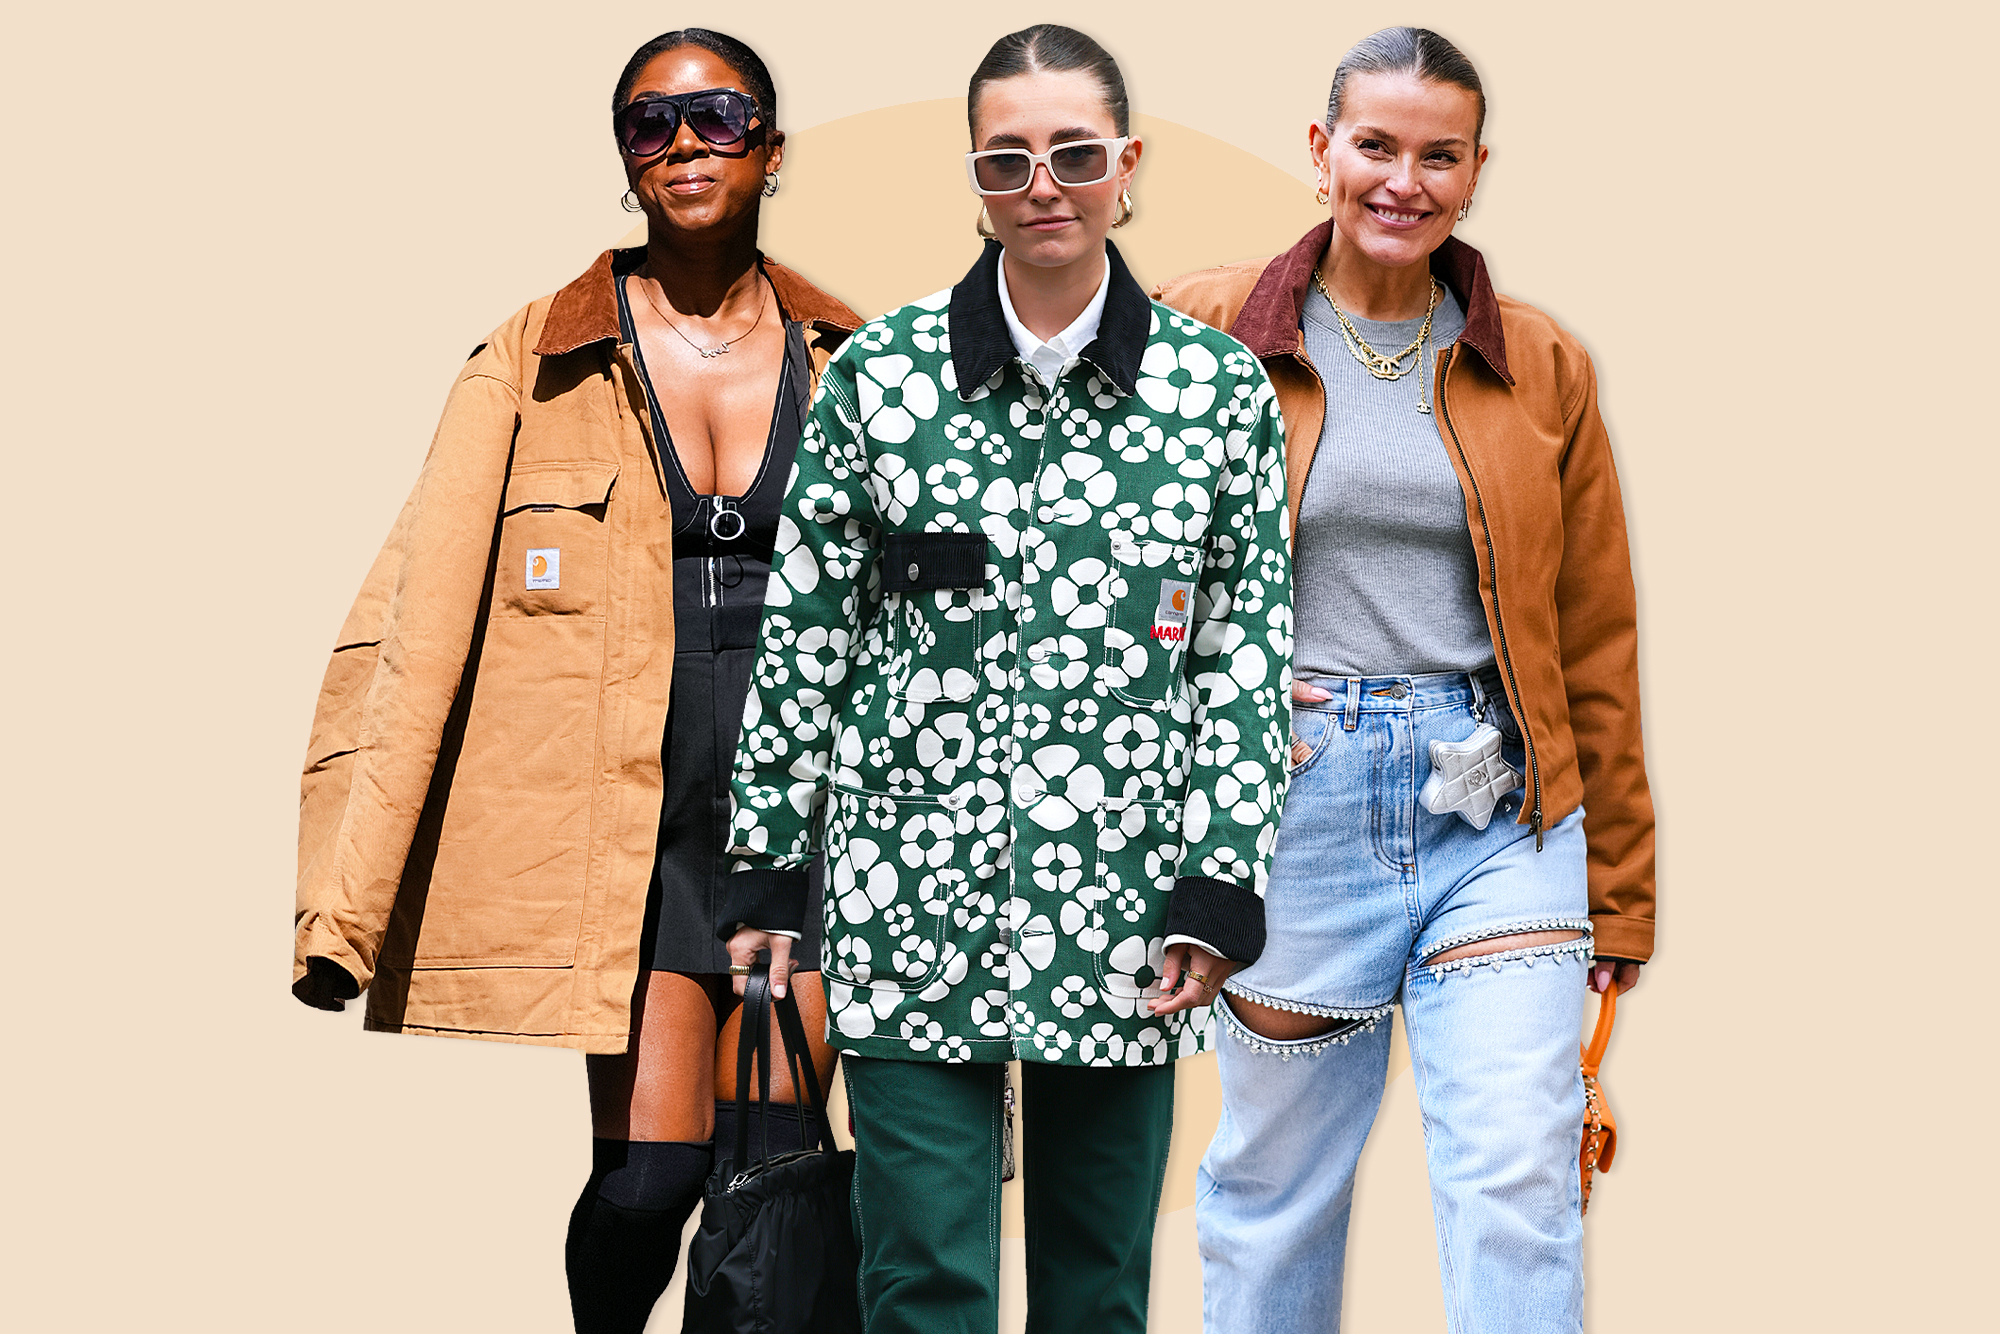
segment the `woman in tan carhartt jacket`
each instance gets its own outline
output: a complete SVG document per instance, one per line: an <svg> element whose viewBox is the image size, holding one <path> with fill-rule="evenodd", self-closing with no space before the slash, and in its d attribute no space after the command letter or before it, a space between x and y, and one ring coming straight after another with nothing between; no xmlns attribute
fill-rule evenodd
<svg viewBox="0 0 2000 1334"><path fill-rule="evenodd" d="M691 28L649 41L627 63L614 99L614 125L635 207L649 220L645 249L608 252L572 284L522 310L475 350L453 389L420 478L342 629L320 694L302 788L294 991L305 1003L333 1009L366 988L369 1029L577 1047L588 1053L595 1168L572 1216L566 1260L579 1331L639 1331L674 1269L682 1225L701 1194L721 1099L733 1118L736 1010L720 939L728 781L782 496L813 384L858 317L755 248L761 198L776 193L783 150L770 74L752 51L724 35ZM832 1075L817 972L797 978L823 1085ZM797 1122L772 1125L773 1151L798 1145ZM793 1096L782 1069L774 1073L773 1123Z"/></svg>
<svg viewBox="0 0 2000 1334"><path fill-rule="evenodd" d="M1266 895L1268 946L1216 1004L1224 1115L1200 1170L1199 1217L1208 1334L1336 1329L1353 1173L1387 1077L1390 1008L1401 1003L1423 1116L1449 1327L1456 1333L1580 1329L1582 1270L1578 1156L1585 1101L1576 1047L1586 987L1631 986L1654 949L1654 817L1641 746L1635 602L1620 495L1590 360L1577 340L1532 306L1495 294L1480 253L1450 235L1469 207L1486 158L1482 82L1464 54L1432 31L1394 27L1361 40L1337 66L1325 121L1308 127L1326 221L1282 256L1187 275L1164 286L1160 299L1239 338L1266 366L1286 422L1295 609L1292 776Z"/></svg>

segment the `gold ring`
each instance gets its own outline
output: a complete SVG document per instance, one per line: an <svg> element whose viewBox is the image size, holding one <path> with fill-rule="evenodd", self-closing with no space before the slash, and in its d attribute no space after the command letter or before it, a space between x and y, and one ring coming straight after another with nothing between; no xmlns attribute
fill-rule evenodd
<svg viewBox="0 0 2000 1334"><path fill-rule="evenodd" d="M733 964L727 969L728 975L735 976L749 976L753 971L752 965Z"/></svg>
<svg viewBox="0 0 2000 1334"><path fill-rule="evenodd" d="M1209 980L1207 976L1201 972L1190 970L1188 976L1195 981L1205 990L1209 989Z"/></svg>

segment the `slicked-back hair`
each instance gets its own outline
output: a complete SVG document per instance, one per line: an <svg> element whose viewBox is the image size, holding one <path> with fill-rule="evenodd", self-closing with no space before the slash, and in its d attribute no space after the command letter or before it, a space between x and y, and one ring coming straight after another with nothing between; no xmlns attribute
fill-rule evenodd
<svg viewBox="0 0 2000 1334"><path fill-rule="evenodd" d="M970 78L967 103L969 132L973 130L979 93L987 83L1028 73L1082 71L1091 75L1101 88L1119 137L1130 133L1129 103L1124 81L1115 59L1094 39L1074 29L1054 24L1040 24L1007 35L995 42Z"/></svg>
<svg viewBox="0 0 2000 1334"><path fill-rule="evenodd" d="M1407 26L1386 28L1363 38L1347 51L1335 69L1328 101L1326 128L1330 133L1339 121L1348 80L1356 73L1407 73L1425 81L1461 88L1475 94L1478 110L1474 141L1478 145L1486 113L1486 101L1481 80L1471 61L1452 42L1431 30Z"/></svg>
<svg viewBox="0 0 2000 1334"><path fill-rule="evenodd" d="M768 130L777 128L777 98L774 85L765 63L746 43L725 34L704 28L692 27L661 34L639 47L627 61L616 86L612 108L614 116L625 107L634 85L648 63L662 53L685 47L694 47L710 52L731 66L746 85L744 89L756 102L762 122Z"/></svg>

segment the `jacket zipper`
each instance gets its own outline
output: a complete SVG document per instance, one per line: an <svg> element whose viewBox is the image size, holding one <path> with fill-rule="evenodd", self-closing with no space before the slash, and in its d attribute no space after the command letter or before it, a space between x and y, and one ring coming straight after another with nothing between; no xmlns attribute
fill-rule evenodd
<svg viewBox="0 0 2000 1334"><path fill-rule="evenodd" d="M1505 672L1510 701L1525 742L1533 792L1532 824L1538 853L1543 847L1543 809L1542 788L1532 727L1523 705L1506 638L1499 591L1495 546L1479 486L1450 413L1445 393L1449 370L1455 359L1456 344L1446 349L1434 397L1472 490L1485 541L1488 569L1492 583L1494 618L1499 656Z"/></svg>

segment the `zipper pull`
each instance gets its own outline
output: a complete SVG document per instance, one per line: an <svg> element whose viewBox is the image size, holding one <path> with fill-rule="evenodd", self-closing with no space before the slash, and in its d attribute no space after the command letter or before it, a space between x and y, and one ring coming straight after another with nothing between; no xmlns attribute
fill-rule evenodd
<svg viewBox="0 0 2000 1334"><path fill-rule="evenodd" d="M1538 804L1531 813L1531 824L1535 833L1536 851L1539 852L1543 850L1543 813L1541 808Z"/></svg>

